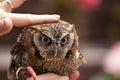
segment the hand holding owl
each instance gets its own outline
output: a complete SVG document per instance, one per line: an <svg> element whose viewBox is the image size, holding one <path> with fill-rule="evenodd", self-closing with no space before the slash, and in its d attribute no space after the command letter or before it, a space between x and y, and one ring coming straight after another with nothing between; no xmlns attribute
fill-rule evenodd
<svg viewBox="0 0 120 80"><path fill-rule="evenodd" d="M69 76L70 77L66 76L61 76L51 73L44 74L40 75L38 75L38 80L77 80L79 77L79 72L76 70L72 72ZM30 79L26 79L29 80L34 80L32 78L28 78Z"/></svg>

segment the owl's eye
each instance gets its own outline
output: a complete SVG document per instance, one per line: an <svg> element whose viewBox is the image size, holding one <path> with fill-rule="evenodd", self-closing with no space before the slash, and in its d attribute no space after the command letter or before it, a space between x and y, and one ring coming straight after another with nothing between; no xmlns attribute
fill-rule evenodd
<svg viewBox="0 0 120 80"><path fill-rule="evenodd" d="M51 41L49 37L43 36L41 39L42 43L47 44L51 42L49 41Z"/></svg>
<svg viewBox="0 0 120 80"><path fill-rule="evenodd" d="M61 41L61 44L64 45L68 42L68 37L64 37Z"/></svg>

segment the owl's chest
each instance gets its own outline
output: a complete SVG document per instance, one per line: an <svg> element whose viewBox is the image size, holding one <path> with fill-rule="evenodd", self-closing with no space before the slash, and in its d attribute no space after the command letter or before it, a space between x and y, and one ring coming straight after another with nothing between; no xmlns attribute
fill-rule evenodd
<svg viewBox="0 0 120 80"><path fill-rule="evenodd" d="M37 74L48 73L49 72L54 73L60 75L67 75L76 68L79 64L77 64L76 65L75 60L69 59L62 59L56 60L58 59L52 59L54 60L50 59L52 60L38 62L37 64L32 66L35 71Z"/></svg>

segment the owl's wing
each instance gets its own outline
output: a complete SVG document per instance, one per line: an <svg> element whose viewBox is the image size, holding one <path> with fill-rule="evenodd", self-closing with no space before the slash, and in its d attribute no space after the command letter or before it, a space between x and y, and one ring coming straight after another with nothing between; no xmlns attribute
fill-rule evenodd
<svg viewBox="0 0 120 80"><path fill-rule="evenodd" d="M80 51L79 49L77 50L75 56L76 54L76 59L79 55L79 57L82 61L83 63L87 64L87 60L85 59L83 55Z"/></svg>
<svg viewBox="0 0 120 80"><path fill-rule="evenodd" d="M22 56L25 52L25 49L23 45L23 41L21 39L21 34L20 34L17 39L17 43L15 45L12 49L10 53L12 55L11 60L11 61L8 73L8 79L11 80L16 80L16 71L18 64L17 64L19 60L21 60ZM18 39L19 39L19 40L18 41Z"/></svg>
<svg viewBox="0 0 120 80"><path fill-rule="evenodd" d="M11 51L10 54L13 56L17 54L23 50L24 48L24 46L20 43L16 43L16 44Z"/></svg>
<svg viewBox="0 0 120 80"><path fill-rule="evenodd" d="M9 80L16 80L17 76L16 78L17 75L16 75L19 70L19 68L28 66L27 58L28 59L26 51L25 53L25 49L22 45L21 47L21 44L16 44L14 49L12 49L11 54L12 54L11 61L8 73L8 76ZM25 76L26 72L26 71L27 70L23 71L22 72L23 75L22 76ZM25 77L21 77L20 79L24 80L25 79L21 79ZM20 76L22 75L18 75Z"/></svg>

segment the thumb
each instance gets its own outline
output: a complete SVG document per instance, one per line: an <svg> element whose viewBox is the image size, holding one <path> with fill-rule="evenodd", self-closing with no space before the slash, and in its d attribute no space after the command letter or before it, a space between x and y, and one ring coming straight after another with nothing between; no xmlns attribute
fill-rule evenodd
<svg viewBox="0 0 120 80"><path fill-rule="evenodd" d="M69 80L77 80L78 79L80 74L78 70L74 70L69 76Z"/></svg>
<svg viewBox="0 0 120 80"><path fill-rule="evenodd" d="M10 18L3 18L5 19L1 19L0 22L0 36L4 35L5 34L6 34L11 31L13 26L12 22Z"/></svg>

